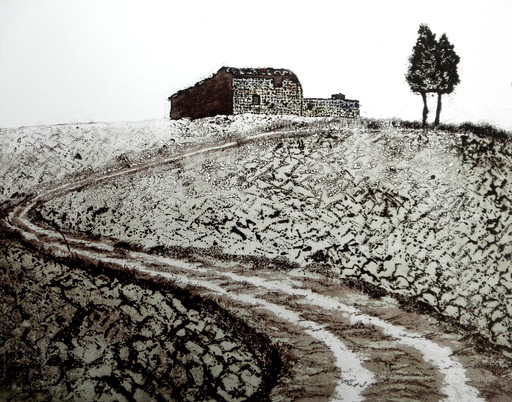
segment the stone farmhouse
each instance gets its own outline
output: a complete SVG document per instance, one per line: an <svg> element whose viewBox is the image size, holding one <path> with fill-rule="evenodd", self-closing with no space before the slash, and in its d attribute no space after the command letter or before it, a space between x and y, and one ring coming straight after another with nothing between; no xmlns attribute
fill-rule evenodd
<svg viewBox="0 0 512 402"><path fill-rule="evenodd" d="M264 68L242 68L222 67L212 76L199 82L193 86L178 92L168 98L171 103L170 119L178 119L187 117L192 119L220 115L234 115L246 113L277 115L293 115L313 117L342 117L355 118L359 116L359 101L345 99L344 94L334 94L330 99L308 98L303 98L302 87L298 78L292 71L286 69Z"/></svg>

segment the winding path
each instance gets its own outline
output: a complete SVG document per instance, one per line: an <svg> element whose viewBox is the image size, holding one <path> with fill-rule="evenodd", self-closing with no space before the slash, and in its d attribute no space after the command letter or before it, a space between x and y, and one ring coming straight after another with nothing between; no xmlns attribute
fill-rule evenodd
<svg viewBox="0 0 512 402"><path fill-rule="evenodd" d="M97 174L85 179L44 191L15 208L8 217L8 224L30 241L37 241L45 249L58 256L72 253L92 259L121 265L153 275L167 278L184 286L195 286L203 296L214 298L226 308L233 309L233 304L243 306L249 319L289 346L301 364L296 364L287 377L280 381L271 394L272 400L344 400L348 401L394 399L468 401L484 400L481 395L489 392L493 381L479 377L474 357L463 359L466 346L459 337L441 331L433 318L401 310L392 298L372 299L337 282L297 269L287 273L280 273L238 262L226 263L211 257L195 257L195 261L179 260L136 251L117 252L112 242L105 240L98 241L69 236L47 227L42 227L30 220L30 211L39 204L85 186L95 185L103 181L182 159L235 147L239 144L291 134L288 132L272 132L250 136L244 139L196 148L166 159L161 159L103 174Z"/></svg>

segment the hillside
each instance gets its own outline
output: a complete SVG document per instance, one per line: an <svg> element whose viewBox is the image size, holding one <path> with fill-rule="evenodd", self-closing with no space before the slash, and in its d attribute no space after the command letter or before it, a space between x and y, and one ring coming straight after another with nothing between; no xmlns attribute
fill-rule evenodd
<svg viewBox="0 0 512 402"><path fill-rule="evenodd" d="M246 115L189 121L72 125L2 130L2 195L5 232L0 250L2 323L0 327L0 344L4 360L12 362L0 378L11 387L9 392L0 381L0 396L52 395L56 398L157 398L242 400L270 395L272 400L292 400L296 397L377 399L390 392L398 398L444 398L497 398L510 392L510 365L507 359L511 346L511 207L509 199L512 143L466 132L422 131L387 127L372 131L332 119L271 118ZM502 348L501 358L493 352L490 343ZM355 290L360 287L375 298ZM125 344L137 352L126 352Z"/></svg>
<svg viewBox="0 0 512 402"><path fill-rule="evenodd" d="M164 155L173 154L186 146L238 136L242 136L262 130L269 130L275 125L289 125L314 119L301 119L291 116L284 120L274 117L247 116L220 116L212 119L188 120L153 120L137 122L102 123L81 123L50 126L35 126L15 128L0 128L0 178L0 202L20 198L21 194L34 190L38 186L61 181L65 178L76 180L77 175L85 176L99 169L106 170L132 163L139 163L156 154Z"/></svg>
<svg viewBox="0 0 512 402"><path fill-rule="evenodd" d="M146 249L160 250L172 247L214 248L217 253L263 257L304 265L336 277L357 279L398 295L411 296L465 325L473 326L495 343L511 347L510 297L511 281L510 256L512 252L509 173L511 169L510 144L494 144L488 139L465 138L460 134L388 130L372 132L330 130L319 134L265 141L194 158L142 172L66 195L45 204L41 211L44 219L59 225L63 230L83 232L90 236L107 237L140 245Z"/></svg>

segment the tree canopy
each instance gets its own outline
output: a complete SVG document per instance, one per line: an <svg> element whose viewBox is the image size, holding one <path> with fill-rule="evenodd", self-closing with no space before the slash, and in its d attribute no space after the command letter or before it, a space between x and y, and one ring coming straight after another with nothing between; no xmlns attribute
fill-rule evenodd
<svg viewBox="0 0 512 402"><path fill-rule="evenodd" d="M409 59L409 67L406 75L406 79L413 93L418 93L422 96L423 104L423 117L422 126L426 127L428 114L427 97L427 93L436 93L438 96L435 125L439 125L439 120L441 109L441 95L453 92L454 88L460 81L458 74L457 68L460 58L454 51L454 47L449 41L445 33L437 42L436 36L427 25L421 23L418 33L418 37L412 54Z"/></svg>
<svg viewBox="0 0 512 402"><path fill-rule="evenodd" d="M410 64L407 76L407 80L413 92L418 93L427 92L431 92L435 89L437 77L436 72L436 46L437 44L435 36L427 25L421 25L418 32L418 39L413 49L413 53L409 60Z"/></svg>
<svg viewBox="0 0 512 402"><path fill-rule="evenodd" d="M436 115L434 126L439 124L441 108L441 96L444 94L449 94L453 92L455 86L461 82L458 73L458 63L460 62L460 58L456 53L453 46L449 41L445 33L443 34L437 43L436 52L436 72L437 76L436 83L436 92L438 96Z"/></svg>

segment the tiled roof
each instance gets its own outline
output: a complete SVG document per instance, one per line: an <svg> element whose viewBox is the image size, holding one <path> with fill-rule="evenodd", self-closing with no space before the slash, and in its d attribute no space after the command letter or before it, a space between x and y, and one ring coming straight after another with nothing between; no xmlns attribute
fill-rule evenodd
<svg viewBox="0 0 512 402"><path fill-rule="evenodd" d="M240 68L228 67L224 67L220 70L225 69L229 73L235 76L276 76L274 75L283 76L291 76L295 77L295 75L292 71L287 69L266 67L264 68Z"/></svg>

